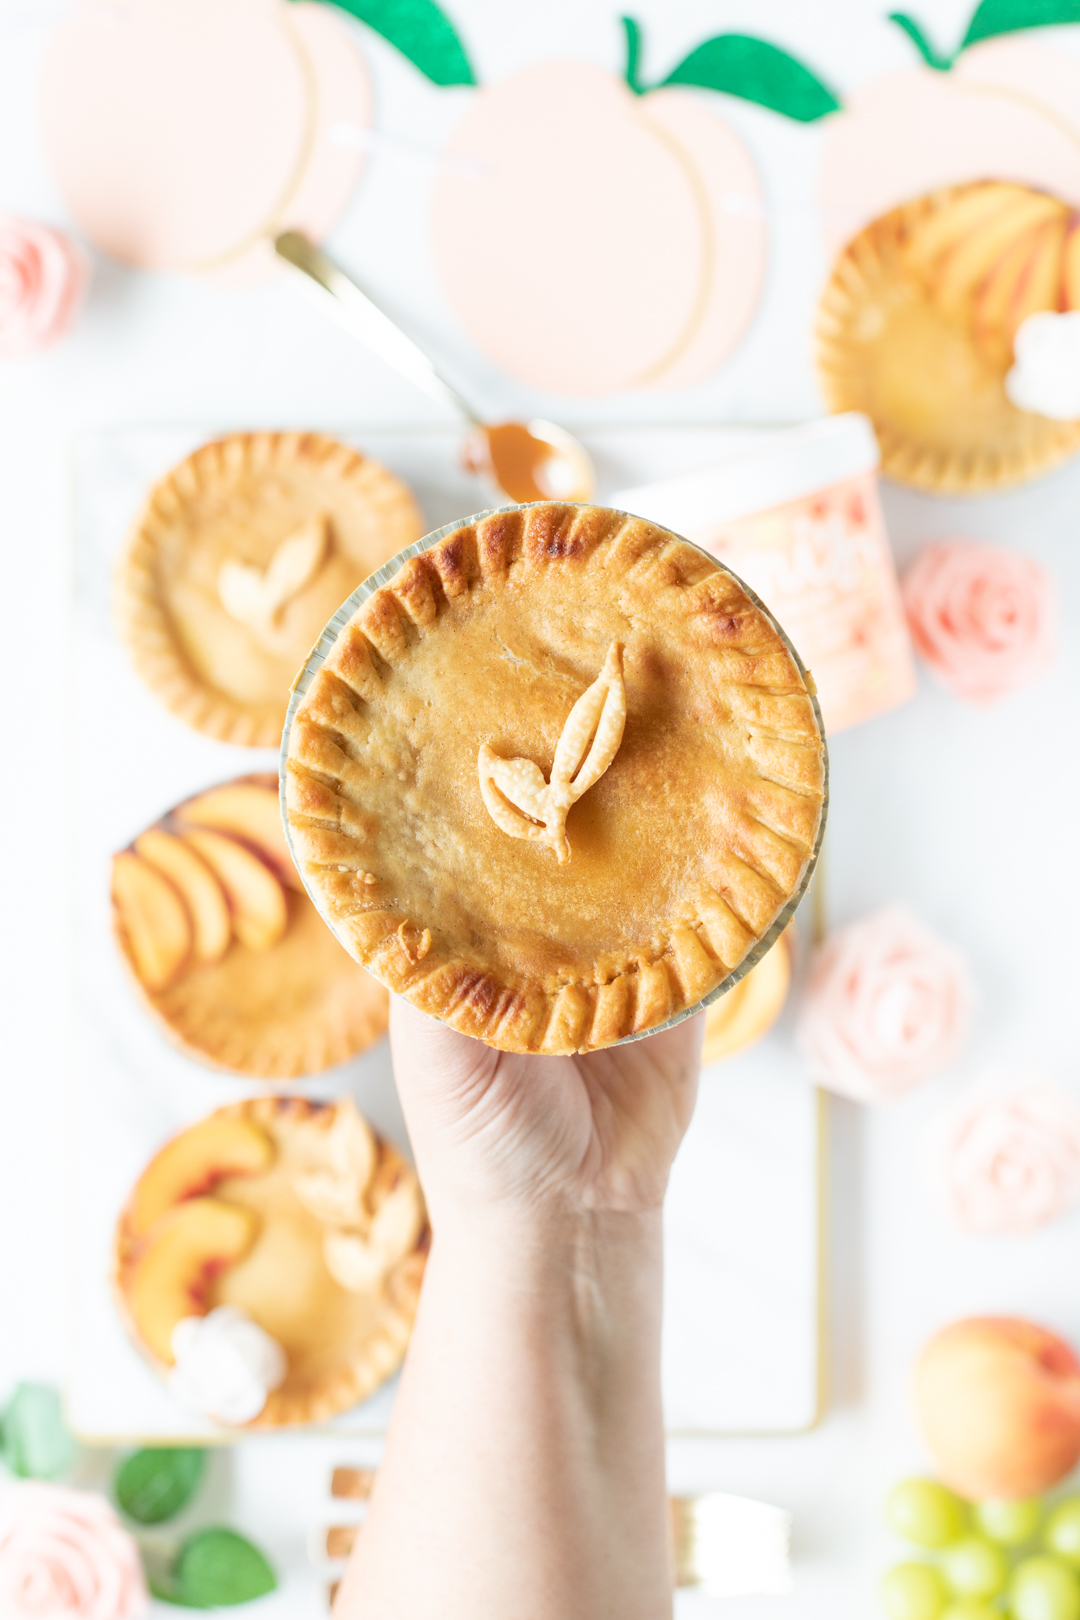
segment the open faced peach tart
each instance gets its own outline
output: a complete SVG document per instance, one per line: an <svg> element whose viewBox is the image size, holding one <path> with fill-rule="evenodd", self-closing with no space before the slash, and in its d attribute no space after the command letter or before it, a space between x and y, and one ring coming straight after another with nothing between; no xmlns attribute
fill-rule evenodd
<svg viewBox="0 0 1080 1620"><path fill-rule="evenodd" d="M744 972L780 931L804 890L823 828L827 768L820 718L809 677L768 611L717 560L658 526L599 507L542 503L493 513L437 535L377 588L365 587L335 616L299 681L284 746L288 832L299 870L325 919L357 961L421 1009L500 1049L565 1054L609 1045L694 1009Z"/></svg>
<svg viewBox="0 0 1080 1620"><path fill-rule="evenodd" d="M183 803L112 859L114 931L144 1004L176 1045L202 1062L259 1079L283 1079L315 1073L358 1054L384 1033L389 1002L384 988L355 963L327 931L297 877L281 823L277 777L256 774L214 787Z"/></svg>
<svg viewBox="0 0 1080 1620"><path fill-rule="evenodd" d="M348 1097L330 1104L277 1095L221 1108L168 1142L140 1175L121 1216L116 1233L115 1292L123 1321L134 1342L165 1376L178 1402L220 1423L269 1428L324 1420L366 1399L401 1363L414 1319L430 1233L416 1176L395 1148L375 1135Z"/></svg>
<svg viewBox="0 0 1080 1620"><path fill-rule="evenodd" d="M1032 314L1080 309L1080 215L1059 199L1019 184L984 181L942 189L889 212L857 235L837 260L821 301L817 325L819 375L827 401L834 411L862 410L872 419L881 445L883 470L903 482L941 493L976 492L1016 483L1048 468L1080 448L1080 421L1059 420L1017 407L1008 396L1006 380L1014 360L1014 341L1021 324Z"/></svg>
<svg viewBox="0 0 1080 1620"><path fill-rule="evenodd" d="M423 532L419 511L407 487L381 464L332 439L313 433L242 433L202 446L155 485L135 522L116 573L117 623L137 670L165 705L184 721L210 736L242 745L277 746L292 680L329 615L365 577Z"/></svg>

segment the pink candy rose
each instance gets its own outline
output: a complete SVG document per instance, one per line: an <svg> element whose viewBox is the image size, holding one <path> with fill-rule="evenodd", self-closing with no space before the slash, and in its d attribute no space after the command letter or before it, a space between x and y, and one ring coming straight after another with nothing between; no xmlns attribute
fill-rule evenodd
<svg viewBox="0 0 1080 1620"><path fill-rule="evenodd" d="M62 335L72 320L87 277L87 263L82 253L63 234L28 220L0 214L0 358L23 354L48 345Z"/></svg>
<svg viewBox="0 0 1080 1620"><path fill-rule="evenodd" d="M798 1029L799 1042L819 1083L863 1102L893 1099L957 1057L965 1037L974 998L969 972L962 954L930 932L904 907L893 905L833 933L814 954Z"/></svg>
<svg viewBox="0 0 1080 1620"><path fill-rule="evenodd" d="M942 683L960 697L986 704L1046 673L1053 660L1055 638L1052 579L1033 559L1010 551L966 540L944 540L923 548L903 578L903 597L914 645Z"/></svg>
<svg viewBox="0 0 1080 1620"><path fill-rule="evenodd" d="M1056 1218L1080 1197L1080 1104L1058 1087L1022 1079L992 1082L965 1099L949 1124L943 1156L947 1193L958 1222L971 1231L991 1233L1024 1232Z"/></svg>
<svg viewBox="0 0 1080 1620"><path fill-rule="evenodd" d="M148 1596L138 1549L106 1500L101 1495L37 1482L24 1482L0 1492L0 1615L6 1620L135 1620L148 1610Z"/></svg>

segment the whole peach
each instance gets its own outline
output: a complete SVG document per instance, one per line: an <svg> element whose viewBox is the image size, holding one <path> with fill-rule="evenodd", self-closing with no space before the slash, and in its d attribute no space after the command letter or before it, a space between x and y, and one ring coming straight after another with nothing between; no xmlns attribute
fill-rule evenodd
<svg viewBox="0 0 1080 1620"><path fill-rule="evenodd" d="M979 1318L960 1321L941 1331L924 1349L914 1369L914 1395L919 1423L943 1481L970 1500L1018 1500L1035 1496L1053 1487L1080 1461L1080 1362L1066 1343L1042 1327L1014 1318Z"/></svg>

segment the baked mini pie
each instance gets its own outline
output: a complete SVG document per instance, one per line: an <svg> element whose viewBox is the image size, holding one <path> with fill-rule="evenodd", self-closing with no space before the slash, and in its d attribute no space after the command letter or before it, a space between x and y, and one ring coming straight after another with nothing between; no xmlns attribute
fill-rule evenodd
<svg viewBox="0 0 1080 1620"><path fill-rule="evenodd" d="M1020 185L988 181L946 188L889 212L857 235L838 258L821 301L817 321L818 373L830 409L864 411L873 422L880 443L883 470L900 481L940 493L971 493L1013 484L1046 469L1080 449L1080 422L1061 421L1016 408L1005 391L1017 328L1033 313L1080 308L1080 216L1059 199Z"/></svg>
<svg viewBox="0 0 1080 1620"><path fill-rule="evenodd" d="M804 891L823 829L827 758L810 678L766 609L714 558L656 525L599 507L540 503L496 512L440 534L377 588L366 587L335 616L300 679L283 745L288 833L299 871L322 914L350 953L390 988L457 1029L511 1052L568 1053L601 1047L654 1028L732 984L778 934Z"/></svg>
<svg viewBox="0 0 1080 1620"><path fill-rule="evenodd" d="M775 1023L783 1009L791 985L794 929L789 927L757 964L724 995L707 1008L701 1066L707 1067L725 1060L748 1048L768 1032Z"/></svg>
<svg viewBox="0 0 1080 1620"><path fill-rule="evenodd" d="M330 614L368 574L423 534L422 516L408 488L380 463L317 433L239 433L199 448L153 487L131 531L116 573L116 607L119 630L140 675L173 713L206 735L237 744L275 748L279 742L291 683Z"/></svg>
<svg viewBox="0 0 1080 1620"><path fill-rule="evenodd" d="M142 1172L119 1219L115 1241L115 1295L125 1327L136 1344L188 1405L198 1390L204 1415L266 1429L323 1421L366 1399L400 1364L411 1332L430 1238L421 1191L413 1171L392 1145L376 1136L349 1098L326 1104L287 1095L253 1099L219 1109L169 1141ZM238 1320L268 1336L277 1364L249 1418L228 1415L230 1363L222 1367L219 1343L215 1365L195 1367L200 1333L221 1312L234 1332Z"/></svg>
<svg viewBox="0 0 1080 1620"><path fill-rule="evenodd" d="M255 774L213 787L182 803L112 859L113 928L141 1000L174 1044L203 1063L260 1079L287 1079L319 1072L364 1050L384 1033L389 1012L386 990L348 956L326 929L298 879L283 832L276 776Z"/></svg>

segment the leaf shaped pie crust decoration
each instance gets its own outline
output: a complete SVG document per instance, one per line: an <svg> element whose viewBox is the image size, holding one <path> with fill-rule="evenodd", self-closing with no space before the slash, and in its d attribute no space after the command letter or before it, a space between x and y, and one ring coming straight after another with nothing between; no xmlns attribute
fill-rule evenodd
<svg viewBox="0 0 1080 1620"><path fill-rule="evenodd" d="M271 642L276 625L285 606L313 580L323 565L329 546L329 525L327 515L321 512L308 524L280 544L265 569L227 558L219 569L218 590L222 605L231 616Z"/></svg>
<svg viewBox="0 0 1080 1620"><path fill-rule="evenodd" d="M570 848L566 833L566 819L570 808L608 769L621 745L626 717L626 699L622 665L623 646L613 641L599 676L574 705L566 721L555 752L549 784L536 764L528 759L503 760L484 742L478 754L479 783L484 802L493 820L509 836L543 843L554 851L561 865L569 859Z"/></svg>

